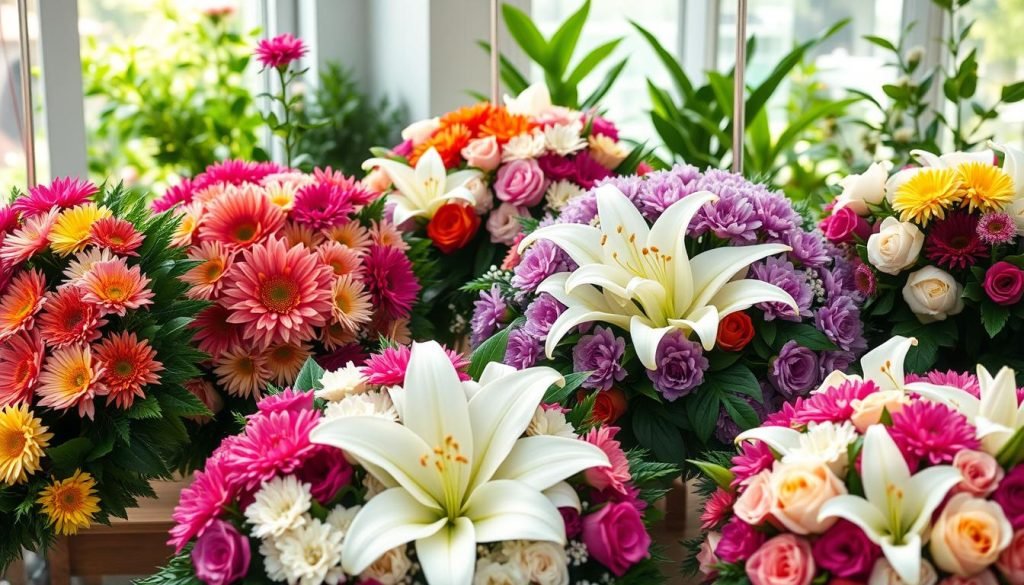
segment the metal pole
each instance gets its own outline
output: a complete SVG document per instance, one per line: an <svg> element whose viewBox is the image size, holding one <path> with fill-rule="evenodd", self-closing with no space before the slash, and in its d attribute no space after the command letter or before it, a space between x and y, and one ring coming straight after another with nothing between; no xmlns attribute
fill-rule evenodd
<svg viewBox="0 0 1024 585"><path fill-rule="evenodd" d="M745 122L745 84L744 80L746 53L747 0L737 0L737 15L734 78L732 153L733 154L732 169L734 173L743 173Z"/></svg>
<svg viewBox="0 0 1024 585"><path fill-rule="evenodd" d="M21 60L20 74L23 127L23 139L26 162L26 172L27 184L29 188L36 187L36 164L31 85L31 68L27 0L18 0L19 33Z"/></svg>
<svg viewBox="0 0 1024 585"><path fill-rule="evenodd" d="M499 92L500 88L499 79L499 60L498 37L498 0L491 0L490 5L490 50L491 92L491 103L496 105L499 104Z"/></svg>

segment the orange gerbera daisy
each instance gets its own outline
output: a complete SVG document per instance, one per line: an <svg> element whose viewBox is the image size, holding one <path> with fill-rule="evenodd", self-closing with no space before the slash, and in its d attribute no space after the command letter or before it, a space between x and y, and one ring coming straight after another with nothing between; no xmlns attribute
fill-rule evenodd
<svg viewBox="0 0 1024 585"><path fill-rule="evenodd" d="M222 353L215 361L214 373L218 377L218 381L231 395L246 398L252 397L259 398L262 390L271 378L271 372L267 367L265 357L261 354L252 352L252 348L234 347Z"/></svg>
<svg viewBox="0 0 1024 585"><path fill-rule="evenodd" d="M967 206L970 211L979 210L983 212L1001 211L1012 202L1016 191L1013 180L1005 171L989 163L975 161L962 163L956 170L960 185L958 194L961 199L961 206Z"/></svg>
<svg viewBox="0 0 1024 585"><path fill-rule="evenodd" d="M409 244L403 239L400 231L390 222L386 220L382 220L381 222L373 221L370 233L373 242L381 246L391 247L405 251L409 249Z"/></svg>
<svg viewBox="0 0 1024 585"><path fill-rule="evenodd" d="M42 341L34 331L22 331L0 344L0 406L30 402L41 370L45 349Z"/></svg>
<svg viewBox="0 0 1024 585"><path fill-rule="evenodd" d="M47 432L47 427L42 425L42 421L34 416L26 403L16 406L6 406L0 409L0 484L11 485L26 482L29 475L41 470L40 460L53 435Z"/></svg>
<svg viewBox="0 0 1024 585"><path fill-rule="evenodd" d="M57 349L45 360L42 372L39 376L39 386L37 393L41 398L39 404L58 410L65 410L77 406L79 416L92 419L94 415L94 400L96 396L106 395L108 390L100 381L104 373L103 365L93 356L91 349L87 346L74 345Z"/></svg>
<svg viewBox="0 0 1024 585"><path fill-rule="evenodd" d="M369 322L372 316L373 306L370 298L362 282L353 279L351 275L345 275L335 279L332 297L332 314L337 322L350 331L356 332L360 324Z"/></svg>
<svg viewBox="0 0 1024 585"><path fill-rule="evenodd" d="M38 214L26 219L23 225L4 238L3 245L0 249L0 260L6 261L11 265L19 264L27 260L36 254L46 249L49 245L49 236L58 215L58 209L51 209L50 212Z"/></svg>
<svg viewBox="0 0 1024 585"><path fill-rule="evenodd" d="M251 185L227 188L222 196L207 205L207 214L199 231L200 236L205 240L219 241L231 247L248 247L263 241L280 230L285 221L285 214L283 210L272 203L259 187Z"/></svg>
<svg viewBox="0 0 1024 585"><path fill-rule="evenodd" d="M89 244L93 226L100 220L111 216L110 210L95 203L86 203L62 211L57 218L49 235L51 246L54 252L61 256L66 256L72 253L80 252Z"/></svg>
<svg viewBox="0 0 1024 585"><path fill-rule="evenodd" d="M195 331L193 338L201 351L205 352L215 359L229 349L239 346L242 340L242 326L227 322L232 312L220 304L214 304L199 312L196 317L190 325Z"/></svg>
<svg viewBox="0 0 1024 585"><path fill-rule="evenodd" d="M372 242L369 231L358 222L353 220L346 223L323 230L324 235L330 240L340 243L356 251L361 254L365 252Z"/></svg>
<svg viewBox="0 0 1024 585"><path fill-rule="evenodd" d="M171 245L175 247L186 247L192 244L194 239L197 234L205 212L205 205L199 201L193 201L192 203L175 207L172 212L179 220L177 227L176 227L171 240Z"/></svg>
<svg viewBox="0 0 1024 585"><path fill-rule="evenodd" d="M420 157L431 148L435 148L440 156L445 168L450 169L456 168L462 164L461 150L467 146L473 136L469 128L461 124L455 124L447 127L443 126L439 129L429 138L415 147L409 158L409 165L415 166Z"/></svg>
<svg viewBox="0 0 1024 585"><path fill-rule="evenodd" d="M131 222L120 218L106 217L93 224L91 230L91 242L102 248L108 249L117 254L137 256L136 250L142 245L144 238Z"/></svg>
<svg viewBox="0 0 1024 585"><path fill-rule="evenodd" d="M322 328L320 340L326 350L331 351L337 348L351 343L357 340L357 336L356 332L345 327L338 322L332 321Z"/></svg>
<svg viewBox="0 0 1024 585"><path fill-rule="evenodd" d="M321 233L315 232L308 226L292 221L288 221L285 225L281 232L290 247L299 244L309 249L313 249L325 240L325 236Z"/></svg>
<svg viewBox="0 0 1024 585"><path fill-rule="evenodd" d="M70 286L49 294L42 313L39 318L40 332L44 341L52 347L63 347L71 344L92 342L100 337L100 328L107 324L107 320L103 319L100 308L84 299L84 292L76 286Z"/></svg>
<svg viewBox="0 0 1024 585"><path fill-rule="evenodd" d="M15 276L9 284L5 293L0 299L0 343L16 333L32 327L34 323L34 318L45 302L45 295L46 283L42 272L34 270L26 270Z"/></svg>
<svg viewBox="0 0 1024 585"><path fill-rule="evenodd" d="M49 522L60 536L75 534L81 529L88 528L99 511L99 501L95 489L96 482L89 473L77 469L72 476L63 480L56 480L41 491L37 503L41 504L43 513L49 517Z"/></svg>
<svg viewBox="0 0 1024 585"><path fill-rule="evenodd" d="M224 244L217 242L205 242L190 250L188 254L189 259L202 262L181 276L181 280L192 286L186 293L189 298L207 300L211 300L219 294L224 282L223 278L232 265L234 254L226 250Z"/></svg>
<svg viewBox="0 0 1024 585"><path fill-rule="evenodd" d="M95 263L82 279L82 287L85 291L84 299L99 306L104 314L115 313L123 317L129 309L138 309L143 306L151 304L154 293L147 288L150 282L149 278L141 274L139 266L128 267L125 258L116 258L109 261Z"/></svg>
<svg viewBox="0 0 1024 585"><path fill-rule="evenodd" d="M490 117L480 126L480 134L484 136L494 136L499 143L503 144L513 137L530 132L535 124L526 116L509 113L505 107L493 108Z"/></svg>
<svg viewBox="0 0 1024 585"><path fill-rule="evenodd" d="M339 276L361 273L363 268L361 260L361 255L358 251L334 241L330 241L318 247L316 251L323 263L331 267L336 277Z"/></svg>
<svg viewBox="0 0 1024 585"><path fill-rule="evenodd" d="M271 381L280 386L286 386L293 383L306 360L312 355L312 349L310 345L304 343L298 344L287 343L269 346L262 354L265 364L271 375Z"/></svg>
<svg viewBox="0 0 1024 585"><path fill-rule="evenodd" d="M164 369L161 363L155 360L156 352L146 339L139 340L134 332L122 332L109 335L93 347L96 357L103 365L105 370L102 380L109 390L107 401L108 405L112 402L122 409L130 408L136 396L145 399L144 386L157 384L160 379L158 373Z"/></svg>
<svg viewBox="0 0 1024 585"><path fill-rule="evenodd" d="M492 114L494 107L490 102L479 102L478 103L460 108L441 116L439 120L441 127L445 127L460 124L468 128L474 136L479 132L480 126L488 120Z"/></svg>
<svg viewBox="0 0 1024 585"><path fill-rule="evenodd" d="M68 267L64 270L63 274L66 280L61 286L78 286L84 277L96 263L109 261L115 258L114 254L108 249L90 248L78 254L68 263Z"/></svg>

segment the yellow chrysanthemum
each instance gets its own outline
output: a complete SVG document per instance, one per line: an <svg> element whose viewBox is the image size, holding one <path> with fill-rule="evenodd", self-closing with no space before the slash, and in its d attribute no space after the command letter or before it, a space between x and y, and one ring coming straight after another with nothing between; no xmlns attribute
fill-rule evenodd
<svg viewBox="0 0 1024 585"><path fill-rule="evenodd" d="M15 406L6 406L0 410L0 483L11 485L24 482L29 475L40 470L40 461L44 451L53 435L47 432L47 427L43 426L40 419L35 418L26 403Z"/></svg>
<svg viewBox="0 0 1024 585"><path fill-rule="evenodd" d="M954 169L946 168L925 168L916 173L898 188L893 198L892 207L899 213L901 221L915 221L922 226L926 226L933 218L941 219L945 217L946 210L950 209L960 200L959 189L961 184Z"/></svg>
<svg viewBox="0 0 1024 585"><path fill-rule="evenodd" d="M957 176L961 184L958 193L962 205L966 205L972 211L978 209L984 212L995 211L1001 211L1012 202L1015 194L1015 186L1012 178L1004 171L998 167L982 162L967 162L957 166Z"/></svg>
<svg viewBox="0 0 1024 585"><path fill-rule="evenodd" d="M42 505L42 510L49 518L49 524L54 527L57 534L62 535L76 534L80 529L87 528L91 525L95 514L99 512L99 499L96 495L94 478L87 472L77 470L71 477L61 480L55 480L41 492L37 502Z"/></svg>
<svg viewBox="0 0 1024 585"><path fill-rule="evenodd" d="M64 256L82 251L89 243L92 225L99 220L111 216L111 211L94 203L87 203L62 211L58 216L49 236L52 249L59 255Z"/></svg>

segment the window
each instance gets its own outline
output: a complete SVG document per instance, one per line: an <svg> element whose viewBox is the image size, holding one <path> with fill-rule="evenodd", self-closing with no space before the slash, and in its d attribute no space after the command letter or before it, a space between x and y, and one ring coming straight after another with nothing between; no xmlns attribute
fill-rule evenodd
<svg viewBox="0 0 1024 585"><path fill-rule="evenodd" d="M24 187L26 183L26 161L23 137L25 129L22 112L21 69L23 63L20 53L20 37L17 0L0 0L0 190L0 200L7 197L10 186L15 185ZM33 75L32 86L37 180L43 180L47 177L46 136L43 117L39 115L43 108L42 89L38 75ZM33 3L29 3L29 21L30 57L33 73L37 73L40 60L37 21Z"/></svg>
<svg viewBox="0 0 1024 585"><path fill-rule="evenodd" d="M971 34L978 52L979 71L980 81L976 97L986 106L993 104L999 97L1002 86L1024 79L1024 38L1020 33L1024 25L1024 0L976 0L962 9L962 18L967 19L977 19ZM1024 102L1002 105L999 119L990 126L997 142L1008 142L1020 146L1024 141Z"/></svg>

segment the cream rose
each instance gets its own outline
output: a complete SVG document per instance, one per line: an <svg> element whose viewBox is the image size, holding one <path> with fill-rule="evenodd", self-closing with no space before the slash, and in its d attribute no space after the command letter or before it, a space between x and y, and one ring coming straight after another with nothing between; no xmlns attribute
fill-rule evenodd
<svg viewBox="0 0 1024 585"><path fill-rule="evenodd" d="M911 585L902 580L888 561L884 557L880 557L876 562L868 581L868 585ZM927 560L921 559L920 578L917 585L936 585L938 577L934 567Z"/></svg>
<svg viewBox="0 0 1024 585"><path fill-rule="evenodd" d="M917 261L924 243L925 236L917 226L909 222L901 222L894 217L888 217L881 223L880 230L869 237L866 245L868 262L881 272L894 275L911 266Z"/></svg>
<svg viewBox="0 0 1024 585"><path fill-rule="evenodd" d="M851 421L860 433L865 433L868 427L881 421L883 411L887 410L890 414L894 414L910 403L910 397L902 390L888 390L875 392L862 399L852 401L850 405L853 410Z"/></svg>
<svg viewBox="0 0 1024 585"><path fill-rule="evenodd" d="M939 568L960 576L969 576L978 573L997 561L1001 552L1008 547L1013 537L1013 531L1001 507L996 503L977 498L965 493L960 493L953 496L946 505L931 531L930 550L934 561Z"/></svg>
<svg viewBox="0 0 1024 585"><path fill-rule="evenodd" d="M845 177L838 182L844 189L837 199L834 210L844 207L848 207L859 215L864 216L869 214L868 205L878 205L885 197L885 187L892 165L890 161L874 162L863 174L854 174Z"/></svg>
<svg viewBox="0 0 1024 585"><path fill-rule="evenodd" d="M569 581L568 566L568 559L564 547L556 543L539 541L529 543L517 550L510 560L517 566L530 583L535 583L539 585L568 585Z"/></svg>
<svg viewBox="0 0 1024 585"><path fill-rule="evenodd" d="M473 585L528 585L529 582L515 563L502 563L487 559L478 560L476 569L473 580Z"/></svg>
<svg viewBox="0 0 1024 585"><path fill-rule="evenodd" d="M494 198L488 186L480 176L475 176L462 185L470 192L474 200L474 210L477 215L483 215L492 209L494 205Z"/></svg>
<svg viewBox="0 0 1024 585"><path fill-rule="evenodd" d="M801 535L822 533L837 521L834 517L820 521L818 517L820 509L830 499L847 493L846 487L824 463L819 461L804 460L791 462L776 462L769 483L773 498L770 510L771 515L791 531Z"/></svg>
<svg viewBox="0 0 1024 585"><path fill-rule="evenodd" d="M770 483L771 471L764 470L748 480L746 487L735 503L733 509L735 515L748 524L756 526L761 524L764 519L770 514L774 498Z"/></svg>
<svg viewBox="0 0 1024 585"><path fill-rule="evenodd" d="M473 139L461 150L461 155L465 158L469 166L478 168L486 172L494 170L500 163L502 159L501 149L494 135L488 137Z"/></svg>
<svg viewBox="0 0 1024 585"><path fill-rule="evenodd" d="M383 585L397 585L402 582L413 564L406 554L405 544L388 550L364 571L360 576L364 579L374 579Z"/></svg>
<svg viewBox="0 0 1024 585"><path fill-rule="evenodd" d="M440 127L440 121L437 117L414 122L401 131L401 136L403 140L411 140L414 146L420 144L432 136L435 131Z"/></svg>
<svg viewBox="0 0 1024 585"><path fill-rule="evenodd" d="M613 170L619 166L628 156L631 151L614 139L606 135L592 135L588 139L591 155L600 165L609 170Z"/></svg>
<svg viewBox="0 0 1024 585"><path fill-rule="evenodd" d="M944 320L950 315L955 315L961 312L965 306L961 297L963 290L963 286L955 280L952 275L934 266L927 266L917 271L911 273L903 290L903 297L920 322L927 323Z"/></svg>

